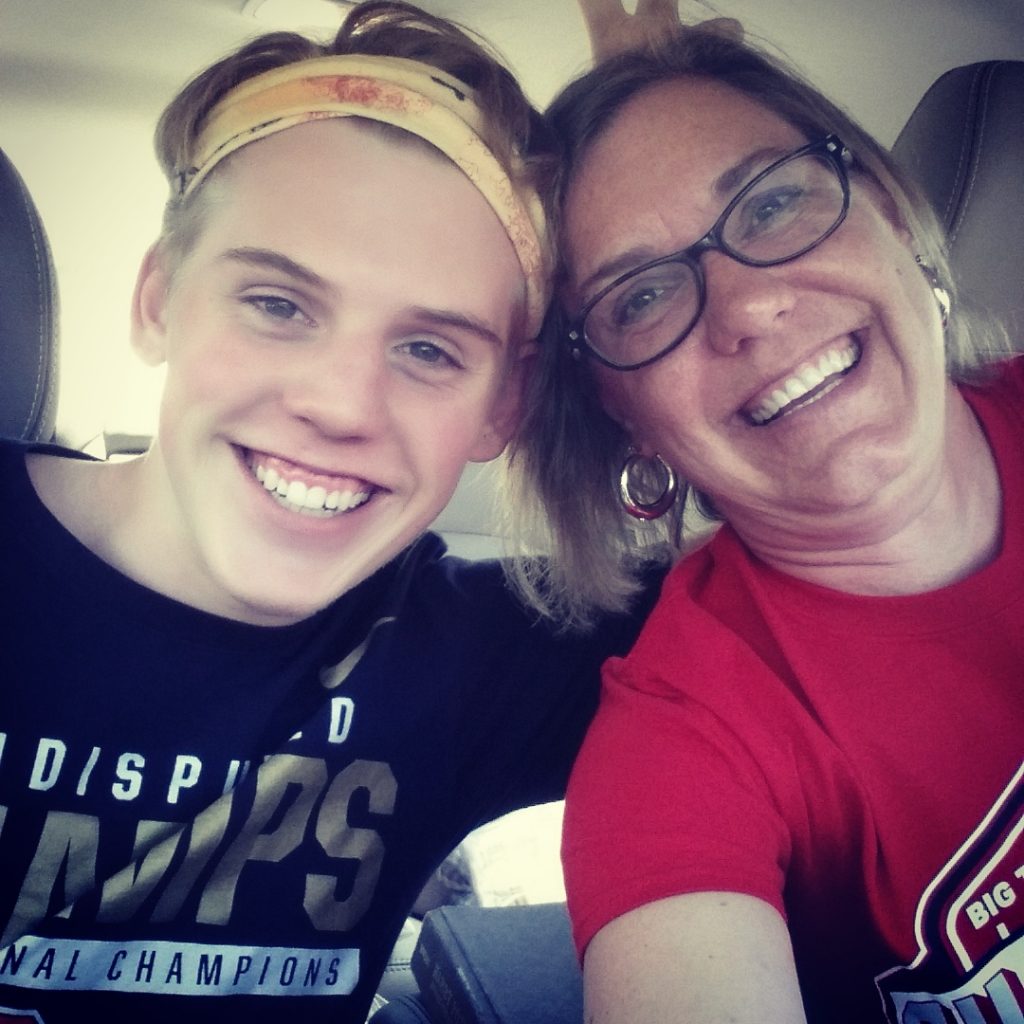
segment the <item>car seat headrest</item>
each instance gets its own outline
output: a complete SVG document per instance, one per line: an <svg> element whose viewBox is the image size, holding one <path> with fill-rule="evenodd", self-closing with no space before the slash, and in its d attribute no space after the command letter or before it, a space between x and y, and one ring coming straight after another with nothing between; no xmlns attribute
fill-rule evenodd
<svg viewBox="0 0 1024 1024"><path fill-rule="evenodd" d="M57 322L58 296L50 248L37 210L23 180L7 156L0 150L0 436L29 440L51 441L55 430L57 387Z"/></svg>
<svg viewBox="0 0 1024 1024"><path fill-rule="evenodd" d="M1024 62L1004 60L975 63L945 72L926 92L893 145L893 154L923 189L949 235L950 255L962 298L972 307L987 310L1003 320L1016 347L1024 349L1024 188Z"/></svg>

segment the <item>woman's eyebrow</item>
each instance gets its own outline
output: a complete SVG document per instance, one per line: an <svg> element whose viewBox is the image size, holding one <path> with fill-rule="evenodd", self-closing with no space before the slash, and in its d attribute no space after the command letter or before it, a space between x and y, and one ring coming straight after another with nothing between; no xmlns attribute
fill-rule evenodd
<svg viewBox="0 0 1024 1024"><path fill-rule="evenodd" d="M576 286L576 290L583 298L583 304L589 301L588 297L612 280L666 254L652 249L648 246L637 246L619 254L600 265Z"/></svg>
<svg viewBox="0 0 1024 1024"><path fill-rule="evenodd" d="M313 287L326 288L328 283L319 275L309 268L278 251L256 247L234 247L225 251L220 257L225 260L239 262L258 267L263 267L277 270Z"/></svg>
<svg viewBox="0 0 1024 1024"><path fill-rule="evenodd" d="M730 199L756 173L787 154L792 150L775 146L759 148L725 171L715 179L712 185L712 192L723 199Z"/></svg>

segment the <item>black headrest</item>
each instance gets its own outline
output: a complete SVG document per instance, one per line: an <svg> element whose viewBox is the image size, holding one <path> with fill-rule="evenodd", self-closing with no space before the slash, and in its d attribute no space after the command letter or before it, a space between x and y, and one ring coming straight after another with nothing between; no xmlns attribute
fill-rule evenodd
<svg viewBox="0 0 1024 1024"><path fill-rule="evenodd" d="M926 92L893 146L893 154L923 188L948 234L952 261L963 298L973 306L987 310L1003 319L1016 346L1024 348L1024 105L1024 61L987 61L957 68L943 74Z"/></svg>
<svg viewBox="0 0 1024 1024"><path fill-rule="evenodd" d="M49 245L38 213L21 177L5 154L0 150L0 436L48 441L53 439L56 412L57 372L57 289Z"/></svg>

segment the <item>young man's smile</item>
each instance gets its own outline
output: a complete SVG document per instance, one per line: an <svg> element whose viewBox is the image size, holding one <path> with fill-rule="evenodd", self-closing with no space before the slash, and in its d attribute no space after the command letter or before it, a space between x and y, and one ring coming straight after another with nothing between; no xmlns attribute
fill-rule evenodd
<svg viewBox="0 0 1024 1024"><path fill-rule="evenodd" d="M292 511L323 515L329 517L340 515L364 505L379 488L365 480L312 469L266 453L250 451L244 454L246 463L253 475L269 495L275 497L282 506Z"/></svg>

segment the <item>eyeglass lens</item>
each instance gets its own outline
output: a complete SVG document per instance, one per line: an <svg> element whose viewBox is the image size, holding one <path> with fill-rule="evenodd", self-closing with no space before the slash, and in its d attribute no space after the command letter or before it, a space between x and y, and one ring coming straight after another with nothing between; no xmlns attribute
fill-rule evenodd
<svg viewBox="0 0 1024 1024"><path fill-rule="evenodd" d="M719 248L742 263L755 266L777 264L801 255L829 234L843 216L845 202L844 187L834 164L823 153L811 152L791 157L748 185L735 196L712 231L710 247L699 243L691 249ZM704 291L697 256L688 250L641 267L612 286L588 311L583 327L588 345L604 359L616 366L631 367L650 360L678 343L695 325L703 309Z"/></svg>

